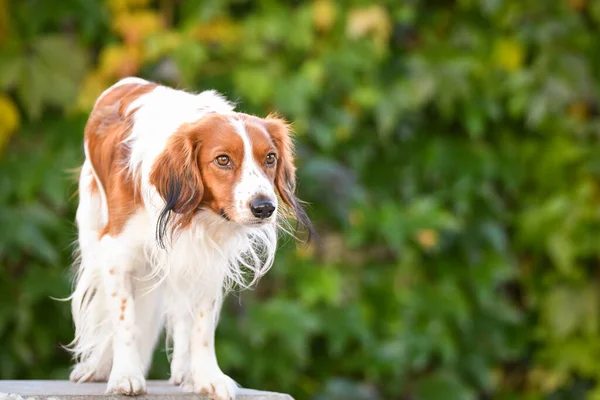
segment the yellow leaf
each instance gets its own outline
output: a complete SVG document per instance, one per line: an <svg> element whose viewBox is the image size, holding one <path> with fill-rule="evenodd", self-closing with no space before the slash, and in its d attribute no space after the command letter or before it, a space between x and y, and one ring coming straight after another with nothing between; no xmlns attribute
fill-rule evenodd
<svg viewBox="0 0 600 400"><path fill-rule="evenodd" d="M141 51L138 47L134 46L113 45L103 48L100 54L99 67L99 72L105 76L110 76L119 78L136 75L140 69L142 57Z"/></svg>
<svg viewBox="0 0 600 400"><path fill-rule="evenodd" d="M102 92L110 86L111 82L112 81L97 71L95 71L86 76L81 86L76 105L76 109L83 112L89 112Z"/></svg>
<svg viewBox="0 0 600 400"><path fill-rule="evenodd" d="M159 14L153 11L144 10L142 11L135 11L127 13L123 13L115 17L113 25L114 31L120 35L127 44L136 44L141 42L147 38L151 34L161 31L163 27L163 23Z"/></svg>
<svg viewBox="0 0 600 400"><path fill-rule="evenodd" d="M228 19L223 18L219 18L203 24L200 24L193 28L190 33L191 37L205 43L233 43L237 41L241 32L240 27Z"/></svg>
<svg viewBox="0 0 600 400"><path fill-rule="evenodd" d="M116 15L137 8L147 7L151 0L109 0L109 7L113 15Z"/></svg>
<svg viewBox="0 0 600 400"><path fill-rule="evenodd" d="M417 241L422 248L426 250L433 248L437 244L439 236L437 232L433 230L429 229L423 229L418 232L416 237Z"/></svg>
<svg viewBox="0 0 600 400"><path fill-rule="evenodd" d="M528 377L528 382L531 387L540 390L544 393L551 393L568 381L568 376L566 371L556 371L545 369L542 367L536 367L529 372Z"/></svg>
<svg viewBox="0 0 600 400"><path fill-rule="evenodd" d="M351 10L348 15L347 28L347 35L351 38L355 39L371 35L377 46L385 46L387 43L392 31L392 25L388 14L385 8L379 5L373 5L368 7Z"/></svg>
<svg viewBox="0 0 600 400"><path fill-rule="evenodd" d="M332 26L336 20L337 12L336 4L331 0L315 0L312 4L312 14L314 23L317 29L324 32L329 31Z"/></svg>
<svg viewBox="0 0 600 400"><path fill-rule="evenodd" d="M522 66L525 53L523 46L517 41L513 39L501 39L495 45L493 57L495 64L504 69L510 72L516 71Z"/></svg>
<svg viewBox="0 0 600 400"><path fill-rule="evenodd" d="M20 124L20 115L17 108L12 100L8 96L0 95L0 152L4 149L13 133L16 131Z"/></svg>

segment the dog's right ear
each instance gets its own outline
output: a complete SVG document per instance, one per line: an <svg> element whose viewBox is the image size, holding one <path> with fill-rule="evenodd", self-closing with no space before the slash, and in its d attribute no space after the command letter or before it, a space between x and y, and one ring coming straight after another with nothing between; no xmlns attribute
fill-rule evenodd
<svg viewBox="0 0 600 400"><path fill-rule="evenodd" d="M199 207L204 193L204 189L199 164L199 158L200 143L193 136L184 130L173 135L168 141L165 148L156 160L152 168L149 181L155 188L165 203L164 207L160 213L157 228L157 240L163 248L165 236L169 228L175 229L178 224L173 220L178 214L180 222L185 215L191 216Z"/></svg>

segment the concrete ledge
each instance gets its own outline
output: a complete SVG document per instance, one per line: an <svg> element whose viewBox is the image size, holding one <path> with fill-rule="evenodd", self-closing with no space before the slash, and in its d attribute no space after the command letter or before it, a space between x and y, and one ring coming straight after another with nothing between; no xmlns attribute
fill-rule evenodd
<svg viewBox="0 0 600 400"><path fill-rule="evenodd" d="M0 381L0 400L20 400L24 399L47 400L89 400L93 399L114 400L122 400L130 397L120 395L105 395L106 383L82 383L78 384L67 381ZM181 389L170 384L166 381L147 381L148 394L130 398L137 400L204 400L209 398L204 395L185 393ZM246 389L238 389L237 400L294 400L290 395Z"/></svg>

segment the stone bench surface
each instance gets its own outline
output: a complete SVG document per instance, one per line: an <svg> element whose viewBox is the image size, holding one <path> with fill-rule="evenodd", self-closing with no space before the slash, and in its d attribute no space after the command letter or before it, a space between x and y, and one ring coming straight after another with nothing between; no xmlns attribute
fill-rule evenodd
<svg viewBox="0 0 600 400"><path fill-rule="evenodd" d="M209 398L205 395L186 393L165 381L147 381L148 394L134 397L118 395L105 395L106 383L74 383L67 381L18 381L0 380L0 400L42 399L51 400L91 400L95 399L112 400L121 400L125 399L140 400L204 400ZM294 400L290 395L239 388L236 399L241 400Z"/></svg>

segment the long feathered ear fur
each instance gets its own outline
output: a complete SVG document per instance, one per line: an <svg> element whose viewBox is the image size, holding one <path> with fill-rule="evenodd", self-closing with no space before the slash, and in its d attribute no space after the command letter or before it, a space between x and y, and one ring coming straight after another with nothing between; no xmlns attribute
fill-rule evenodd
<svg viewBox="0 0 600 400"><path fill-rule="evenodd" d="M150 174L150 183L154 185L165 204L159 216L156 229L156 239L161 247L165 249L165 239L168 233L170 238L175 230L184 226L191 220L194 211L199 207L202 200L204 189L198 160L200 144L184 132L179 132L170 139L162 153L157 159Z"/></svg>
<svg viewBox="0 0 600 400"><path fill-rule="evenodd" d="M280 197L284 204L289 208L293 218L307 229L308 233L307 242L318 236L306 212L302 206L300 200L295 196L296 184L296 169L294 165L294 145L291 136L291 127L285 120L275 115L271 114L265 120L266 129L270 135L278 151L278 161L275 179L275 186Z"/></svg>

